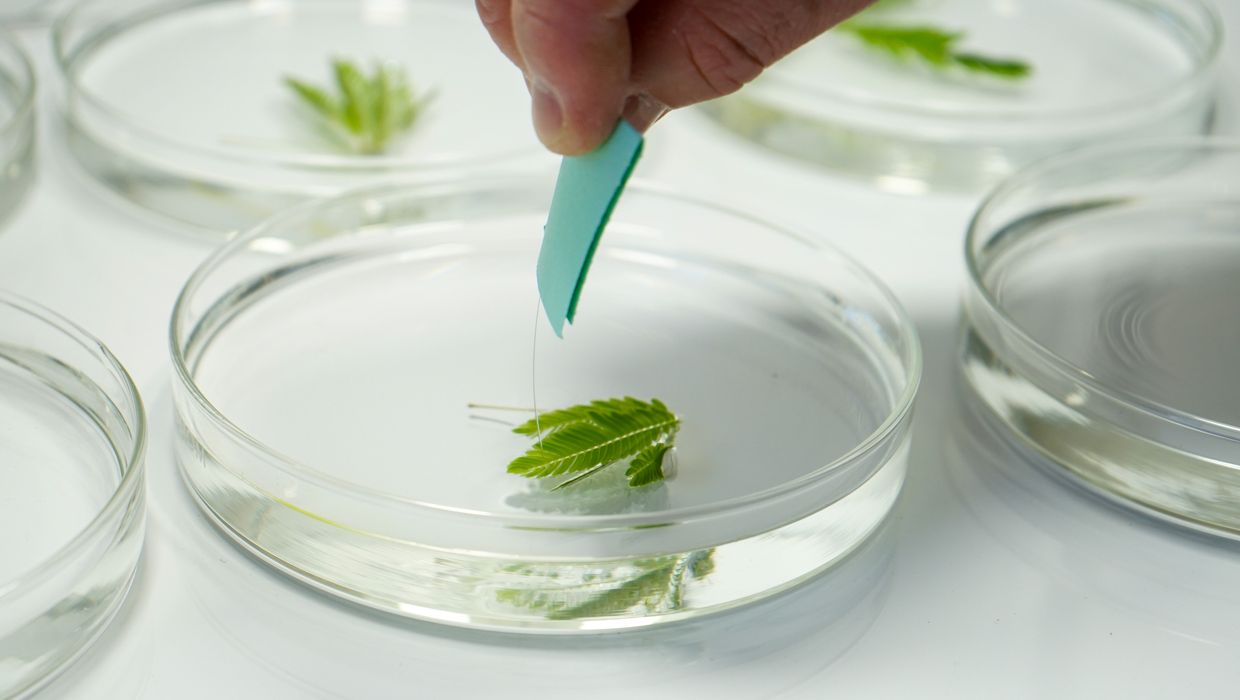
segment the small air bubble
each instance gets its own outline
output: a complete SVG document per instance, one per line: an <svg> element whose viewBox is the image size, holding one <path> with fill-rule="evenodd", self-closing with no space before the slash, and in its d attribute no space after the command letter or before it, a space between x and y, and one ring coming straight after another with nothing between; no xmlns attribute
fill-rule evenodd
<svg viewBox="0 0 1240 700"><path fill-rule="evenodd" d="M383 217L386 212L386 205L381 201L374 198L368 198L362 202L362 208L369 220L377 220Z"/></svg>

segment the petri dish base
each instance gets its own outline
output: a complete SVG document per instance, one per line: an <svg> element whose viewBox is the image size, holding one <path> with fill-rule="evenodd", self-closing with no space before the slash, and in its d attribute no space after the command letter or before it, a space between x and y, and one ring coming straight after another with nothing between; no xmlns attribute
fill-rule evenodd
<svg viewBox="0 0 1240 700"><path fill-rule="evenodd" d="M984 203L970 228L968 252L973 285L966 303L967 330L963 347L964 376L983 402L1018 440L1093 488L1127 504L1187 526L1230 537L1240 537L1240 415L1235 398L1240 387L1235 370L1240 324L1233 301L1240 292L1240 196L1233 175L1240 162L1240 146L1232 142L1141 143L1086 150L1047 161L1012 178Z"/></svg>
<svg viewBox="0 0 1240 700"><path fill-rule="evenodd" d="M519 72L495 49L471 5L450 0L307 0L182 2L178 0L86 0L57 20L53 33L58 65L64 82L68 140L79 161L94 178L132 202L190 230L219 234L248 228L289 204L367 185L428 175L440 178L463 167L524 170L545 162L527 117L528 99ZM429 99L407 135L392 139L379 154L357 154L295 97L284 81L291 76L333 90L332 60L349 59L367 72L381 63L405 69L416 96Z"/></svg>
<svg viewBox="0 0 1240 700"><path fill-rule="evenodd" d="M1221 29L1213 10L1195 0L887 0L852 21L881 26L930 27L961 34L958 51L1023 61L1033 69L1026 78L1011 81L957 69L931 70L912 59L901 60L866 45L844 29L833 30L786 58L736 94L705 105L706 112L730 129L771 149L867 180L884 189L915 194L930 191L972 192L987 188L1022 165L1066 149L1120 138L1189 135L1207 131L1213 116L1213 83Z"/></svg>
<svg viewBox="0 0 1240 700"><path fill-rule="evenodd" d="M227 245L190 278L172 320L181 467L203 507L228 533L288 573L339 596L398 614L467 627L517 631L582 632L645 626L736 606L791 586L838 562L881 523L900 491L907 458L908 420L920 362L912 328L888 293L846 258L766 223L653 189L631 187L617 209L589 277L578 322L559 340L541 318L533 271L552 182L536 178L402 187L353 195L284 214ZM531 413L470 408L470 402L549 409L623 395L660 399L682 417L671 480L638 489L627 487L619 464L564 490L507 473L504 467L532 444L509 429Z"/></svg>
<svg viewBox="0 0 1240 700"><path fill-rule="evenodd" d="M104 347L62 319L26 301L0 293L0 461L0 627L0 695L13 698L41 685L80 653L107 625L129 589L141 549L144 516L143 469L144 422L140 400L129 378Z"/></svg>

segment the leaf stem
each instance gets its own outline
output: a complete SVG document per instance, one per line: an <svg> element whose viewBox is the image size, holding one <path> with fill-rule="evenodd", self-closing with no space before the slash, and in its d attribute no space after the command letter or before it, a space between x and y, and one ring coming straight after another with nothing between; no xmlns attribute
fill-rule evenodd
<svg viewBox="0 0 1240 700"><path fill-rule="evenodd" d="M596 474L606 468L616 463L614 462L601 464L591 469L576 475L569 479L557 485L550 490L554 492L560 490Z"/></svg>
<svg viewBox="0 0 1240 700"><path fill-rule="evenodd" d="M507 411L514 412L533 413L536 409L525 407L518 407L505 405L474 402L470 402L466 404L469 409Z"/></svg>
<svg viewBox="0 0 1240 700"><path fill-rule="evenodd" d="M486 416L471 414L470 419L500 424L510 428L514 426L514 423L490 416Z"/></svg>

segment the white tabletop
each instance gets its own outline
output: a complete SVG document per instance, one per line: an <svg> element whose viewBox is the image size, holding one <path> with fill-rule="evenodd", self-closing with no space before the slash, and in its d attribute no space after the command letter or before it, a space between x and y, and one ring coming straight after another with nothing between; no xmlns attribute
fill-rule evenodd
<svg viewBox="0 0 1240 700"><path fill-rule="evenodd" d="M926 356L925 379L918 401L911 472L902 497L883 532L851 559L811 584L743 611L652 632L583 639L533 639L472 633L386 617L342 604L287 581L228 542L199 513L178 477L173 459L166 326L174 295L209 246L139 217L88 181L66 152L53 115L55 89L45 30L31 28L21 36L38 60L44 113L38 181L21 210L0 232L0 286L31 297L74 319L107 343L132 372L144 396L151 422L148 535L138 580L118 618L89 653L41 694L43 698L392 698L403 697L588 698L1057 697L1240 697L1240 546L1186 533L1108 505L1021 459L982 428L959 397L955 366L958 297L964 284L961 235L977 199L954 196L908 197L884 194L739 141L691 111L670 116L653 130L639 174L806 227L857 256L893 288L917 320ZM1240 134L1240 42L1226 48L1218 132ZM1240 1L1222 0L1229 29L1240 35Z"/></svg>

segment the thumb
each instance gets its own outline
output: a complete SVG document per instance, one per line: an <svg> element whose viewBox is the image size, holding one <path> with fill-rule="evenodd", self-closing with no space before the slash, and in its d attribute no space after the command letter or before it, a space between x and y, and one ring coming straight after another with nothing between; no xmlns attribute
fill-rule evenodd
<svg viewBox="0 0 1240 700"><path fill-rule="evenodd" d="M638 0L511 0L511 25L515 48L527 76L532 97L534 124L540 138L550 149L565 154L577 154L591 150L610 133L629 93L631 57L628 13Z"/></svg>

